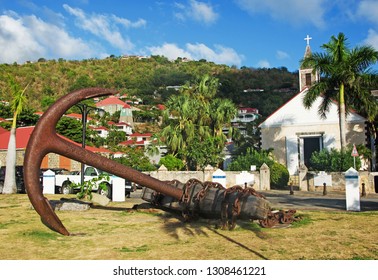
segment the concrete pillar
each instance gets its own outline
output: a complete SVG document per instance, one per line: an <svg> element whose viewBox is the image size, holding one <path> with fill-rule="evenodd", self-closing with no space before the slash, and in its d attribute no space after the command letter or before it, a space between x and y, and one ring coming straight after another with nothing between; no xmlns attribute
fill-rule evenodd
<svg viewBox="0 0 378 280"><path fill-rule="evenodd" d="M260 179L259 190L270 190L270 169L267 164L264 163L260 168Z"/></svg>
<svg viewBox="0 0 378 280"><path fill-rule="evenodd" d="M351 167L345 172L346 194L346 210L349 211L360 211L360 202L359 181L359 176L358 171Z"/></svg>
<svg viewBox="0 0 378 280"><path fill-rule="evenodd" d="M204 170L203 173L203 182L207 181L211 181L212 179L212 174L214 171L214 167L210 165L207 165Z"/></svg>
<svg viewBox="0 0 378 280"><path fill-rule="evenodd" d="M226 188L227 186L227 181L226 174L223 170L219 169L218 169L213 173L212 178L212 182L215 182L220 184L224 187Z"/></svg>
<svg viewBox="0 0 378 280"><path fill-rule="evenodd" d="M55 194L55 174L52 170L48 170L43 173L43 178L42 182L43 186L43 194Z"/></svg>
<svg viewBox="0 0 378 280"><path fill-rule="evenodd" d="M309 184L307 176L308 169L303 163L299 168L299 190L302 191L309 191Z"/></svg>
<svg viewBox="0 0 378 280"><path fill-rule="evenodd" d="M114 177L112 180L112 201L117 202L121 202L125 201L125 179L118 177Z"/></svg>

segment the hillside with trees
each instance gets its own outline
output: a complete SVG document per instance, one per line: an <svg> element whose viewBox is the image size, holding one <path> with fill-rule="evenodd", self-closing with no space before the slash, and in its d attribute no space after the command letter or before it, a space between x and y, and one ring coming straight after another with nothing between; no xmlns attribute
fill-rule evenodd
<svg viewBox="0 0 378 280"><path fill-rule="evenodd" d="M119 90L119 96L130 101L137 101L133 106L134 132L143 133L151 133L167 147L167 156L173 156L174 160L182 161L179 168L191 170L202 169L209 164L216 166L223 162L222 151L230 135L225 135L221 129L228 126L236 114L238 107L246 107L257 108L261 116L257 121L261 121L298 92L298 74L288 72L287 68L257 69L244 67L240 69L205 61L188 61L181 59L172 61L160 56L153 56L149 58L127 57L111 57L101 60L95 59L79 61L49 60L41 59L37 62L22 64L0 64L0 118L12 118L12 112L6 104L12 100L10 81L14 81L21 87L28 85L27 92L28 101L17 120L17 126L34 125L39 118L33 112L44 111L58 98L74 90L90 87L110 88ZM133 158L143 159L137 147L126 147L118 144L128 139L125 133L108 123L118 123L121 112L117 112L112 115L107 114L99 120L95 114L90 116L108 130L108 136L103 138L90 128L91 122L87 128L86 144L93 146L104 146L113 151L125 152L133 156L128 159L122 158L123 163L134 161L138 170L151 170L155 168L147 159L135 161ZM63 116L57 125L57 132L81 144L82 135L81 121ZM252 134L247 137L235 134L231 135L239 148L237 154L242 153L247 147L256 145L258 138L254 138L256 122L248 130ZM67 113L81 113L73 106ZM149 145L147 150L153 155L154 145ZM1 122L0 125L9 129L9 122ZM86 100L85 104L94 106L94 100ZM161 105L167 109L164 111L156 109ZM186 105L186 111L180 105Z"/></svg>
<svg viewBox="0 0 378 280"><path fill-rule="evenodd" d="M88 87L95 87L114 88L119 90L121 95L125 94L130 98L141 98L145 105L153 105L166 102L175 91L174 86L181 86L188 82L193 82L204 75L209 75L218 79L220 84L217 97L230 99L238 106L244 106L258 108L264 117L268 115L298 91L298 73L290 73L286 68L258 69L243 67L239 69L202 60L198 61L185 61L179 58L174 61L170 61L166 58L161 56L153 56L149 58L127 57L110 57L106 59L93 59L78 61L68 61L63 59L55 60L46 60L42 58L37 62L26 63L22 65L16 64L0 64L0 100L10 101L8 82L10 76L14 77L21 86L29 85L27 94L29 99L28 108L38 111L43 111L59 97L77 89Z"/></svg>

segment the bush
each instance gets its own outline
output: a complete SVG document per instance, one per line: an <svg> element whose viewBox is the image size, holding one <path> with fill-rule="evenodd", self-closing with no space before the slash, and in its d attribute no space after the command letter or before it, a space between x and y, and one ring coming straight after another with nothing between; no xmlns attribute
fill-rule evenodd
<svg viewBox="0 0 378 280"><path fill-rule="evenodd" d="M270 151L265 150L259 151L252 149L247 149L246 153L244 155L240 155L233 159L231 163L228 165L227 170L232 171L237 171L250 170L250 166L252 165L256 165L258 171L262 164L266 163L269 167L273 165L274 161L271 156Z"/></svg>
<svg viewBox="0 0 378 280"><path fill-rule="evenodd" d="M278 162L274 162L270 168L270 178L272 187L273 187L281 189L286 188L288 185L289 178L290 176L288 171L286 167Z"/></svg>
<svg viewBox="0 0 378 280"><path fill-rule="evenodd" d="M327 150L325 149L319 152L314 152L311 157L310 162L309 170L317 171L336 172L344 172L350 168L350 167L354 167L354 160L351 154L353 147L349 147L342 152L336 149ZM355 161L357 171L361 166L361 161L359 157L356 157Z"/></svg>
<svg viewBox="0 0 378 280"><path fill-rule="evenodd" d="M288 184L289 178L289 172L285 166L277 162L273 159L269 150L265 150L259 151L251 149L248 149L245 155L240 155L233 160L228 167L227 170L234 171L238 171L249 170L251 165L256 165L258 171L263 163L267 164L270 169L270 179L272 187L279 188L286 188Z"/></svg>
<svg viewBox="0 0 378 280"><path fill-rule="evenodd" d="M160 159L159 163L160 165L164 165L169 171L179 171L183 169L185 165L182 160L177 158L174 156L170 154L168 154Z"/></svg>

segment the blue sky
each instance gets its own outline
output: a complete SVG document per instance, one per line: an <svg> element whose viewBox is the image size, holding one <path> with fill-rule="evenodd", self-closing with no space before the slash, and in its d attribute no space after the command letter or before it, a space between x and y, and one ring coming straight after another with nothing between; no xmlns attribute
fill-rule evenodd
<svg viewBox="0 0 378 280"><path fill-rule="evenodd" d="M363 44L373 45L378 50L378 0L203 0L140 0L136 1L106 0L0 0L0 63L35 61L42 57L48 59L70 59L103 58L112 55L163 55L171 59L185 57L196 60L203 59L217 63L240 67L286 67L291 71L296 71L305 50L307 34L311 37L310 44L313 52L322 52L321 45L328 42L331 36L343 31L352 47Z"/></svg>

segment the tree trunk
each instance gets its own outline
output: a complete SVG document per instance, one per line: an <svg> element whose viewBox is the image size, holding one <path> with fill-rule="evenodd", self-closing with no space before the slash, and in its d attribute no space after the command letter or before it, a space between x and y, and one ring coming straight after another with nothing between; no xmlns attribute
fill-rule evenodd
<svg viewBox="0 0 378 280"><path fill-rule="evenodd" d="M16 177L16 128L12 128L10 132L10 138L9 138L7 154L6 159L6 170L4 184L3 190L3 194L10 194L15 193L17 192Z"/></svg>
<svg viewBox="0 0 378 280"><path fill-rule="evenodd" d="M346 111L345 107L344 90L344 86L343 82L340 86L340 88L339 95L340 93L339 100L339 119L340 135L340 139L341 151L344 151L346 147Z"/></svg>

